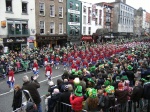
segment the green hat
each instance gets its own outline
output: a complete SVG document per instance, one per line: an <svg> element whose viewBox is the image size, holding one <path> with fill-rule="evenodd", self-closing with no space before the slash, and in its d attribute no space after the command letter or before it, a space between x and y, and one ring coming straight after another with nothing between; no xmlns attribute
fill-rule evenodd
<svg viewBox="0 0 150 112"><path fill-rule="evenodd" d="M77 88L75 90L74 94L77 96L82 96L82 86L77 86Z"/></svg>
<svg viewBox="0 0 150 112"><path fill-rule="evenodd" d="M91 98L96 98L97 96L97 90L93 88L90 88L88 91L88 96Z"/></svg>
<svg viewBox="0 0 150 112"><path fill-rule="evenodd" d="M109 80L106 80L104 83L104 84L106 87L110 85L111 84Z"/></svg>
<svg viewBox="0 0 150 112"><path fill-rule="evenodd" d="M129 70L133 70L133 67L130 65L128 65L127 69Z"/></svg>
<svg viewBox="0 0 150 112"><path fill-rule="evenodd" d="M96 67L94 66L93 65L90 69L91 72L95 71Z"/></svg>
<svg viewBox="0 0 150 112"><path fill-rule="evenodd" d="M73 74L77 71L74 69L72 69L71 72Z"/></svg>
<svg viewBox="0 0 150 112"><path fill-rule="evenodd" d="M144 82L147 82L147 80L143 78L139 79Z"/></svg>
<svg viewBox="0 0 150 112"><path fill-rule="evenodd" d="M125 75L120 78L123 80L128 80L128 77Z"/></svg>
<svg viewBox="0 0 150 112"><path fill-rule="evenodd" d="M109 86L106 87L105 90L107 93L114 93L114 87L109 85Z"/></svg>
<svg viewBox="0 0 150 112"><path fill-rule="evenodd" d="M95 83L93 79L91 78L87 78L88 81L94 83Z"/></svg>
<svg viewBox="0 0 150 112"><path fill-rule="evenodd" d="M80 69L78 72L78 75L81 75L82 73L82 71Z"/></svg>

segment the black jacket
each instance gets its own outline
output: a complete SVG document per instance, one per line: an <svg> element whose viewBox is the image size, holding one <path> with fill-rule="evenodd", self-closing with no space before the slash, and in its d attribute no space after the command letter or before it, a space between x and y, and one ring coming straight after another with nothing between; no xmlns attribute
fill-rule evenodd
<svg viewBox="0 0 150 112"><path fill-rule="evenodd" d="M70 104L70 98L71 92L65 91L67 92L63 92L60 96L60 97L59 101L67 104Z"/></svg>
<svg viewBox="0 0 150 112"><path fill-rule="evenodd" d="M13 110L17 110L16 109L21 107L22 101L22 90L20 88L18 91L14 91L13 102L12 104Z"/></svg>
<svg viewBox="0 0 150 112"><path fill-rule="evenodd" d="M22 89L24 90L28 90L30 94L33 99L35 104L39 104L41 101L40 95L37 89L40 88L40 84L35 80L34 82L27 82L23 83L23 85ZM27 101L29 98L26 94Z"/></svg>
<svg viewBox="0 0 150 112"><path fill-rule="evenodd" d="M134 81L135 75L134 77L134 72L129 70L128 70L125 72L129 80L130 81Z"/></svg>
<svg viewBox="0 0 150 112"><path fill-rule="evenodd" d="M134 87L131 95L131 99L133 102L137 102L142 98L143 92L143 87L140 85Z"/></svg>

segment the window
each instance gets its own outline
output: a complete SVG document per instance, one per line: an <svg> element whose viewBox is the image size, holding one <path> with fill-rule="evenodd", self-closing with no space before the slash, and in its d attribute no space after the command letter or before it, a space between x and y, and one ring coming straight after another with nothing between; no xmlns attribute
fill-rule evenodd
<svg viewBox="0 0 150 112"><path fill-rule="evenodd" d="M83 33L85 36L86 32L86 27L83 27Z"/></svg>
<svg viewBox="0 0 150 112"><path fill-rule="evenodd" d="M95 18L95 25L98 25L97 18Z"/></svg>
<svg viewBox="0 0 150 112"><path fill-rule="evenodd" d="M59 34L63 34L63 23L59 23Z"/></svg>
<svg viewBox="0 0 150 112"><path fill-rule="evenodd" d="M12 12L12 0L6 0L6 11L8 12Z"/></svg>
<svg viewBox="0 0 150 112"><path fill-rule="evenodd" d="M91 17L89 15L88 20L88 24L91 24Z"/></svg>
<svg viewBox="0 0 150 112"><path fill-rule="evenodd" d="M54 34L54 22L50 22L50 34Z"/></svg>
<svg viewBox="0 0 150 112"><path fill-rule="evenodd" d="M76 4L76 10L79 10L79 4Z"/></svg>
<svg viewBox="0 0 150 112"><path fill-rule="evenodd" d="M95 12L96 15L98 15L98 9L96 9Z"/></svg>
<svg viewBox="0 0 150 112"><path fill-rule="evenodd" d="M69 33L70 33L71 36L75 35L74 34L74 32L72 28Z"/></svg>
<svg viewBox="0 0 150 112"><path fill-rule="evenodd" d="M44 21L40 21L40 34L44 34L45 33L44 28Z"/></svg>
<svg viewBox="0 0 150 112"><path fill-rule="evenodd" d="M83 16L83 24L86 24L86 16Z"/></svg>
<svg viewBox="0 0 150 112"><path fill-rule="evenodd" d="M70 22L73 22L73 15L74 14L70 13Z"/></svg>
<svg viewBox="0 0 150 112"><path fill-rule="evenodd" d="M99 21L99 25L103 24L102 23L102 19L100 17Z"/></svg>
<svg viewBox="0 0 150 112"><path fill-rule="evenodd" d="M79 22L79 18L80 16L79 15L75 15L75 22Z"/></svg>
<svg viewBox="0 0 150 112"><path fill-rule="evenodd" d="M90 36L91 32L91 27L88 27L88 33Z"/></svg>
<svg viewBox="0 0 150 112"><path fill-rule="evenodd" d="M83 7L83 12L86 13L86 6Z"/></svg>
<svg viewBox="0 0 150 112"><path fill-rule="evenodd" d="M70 9L73 9L73 3L74 2L70 1Z"/></svg>
<svg viewBox="0 0 150 112"><path fill-rule="evenodd" d="M63 0L59 0L59 2L63 2Z"/></svg>
<svg viewBox="0 0 150 112"><path fill-rule="evenodd" d="M54 5L50 5L50 17L54 17L55 15L54 9Z"/></svg>
<svg viewBox="0 0 150 112"><path fill-rule="evenodd" d="M63 7L59 7L59 18L63 18Z"/></svg>
<svg viewBox="0 0 150 112"><path fill-rule="evenodd" d="M22 2L22 13L27 13L27 3Z"/></svg>
<svg viewBox="0 0 150 112"><path fill-rule="evenodd" d="M40 13L40 15L44 15L45 13L45 7L44 3L39 3Z"/></svg>
<svg viewBox="0 0 150 112"><path fill-rule="evenodd" d="M79 29L76 29L75 31L75 35L78 36L79 34Z"/></svg>

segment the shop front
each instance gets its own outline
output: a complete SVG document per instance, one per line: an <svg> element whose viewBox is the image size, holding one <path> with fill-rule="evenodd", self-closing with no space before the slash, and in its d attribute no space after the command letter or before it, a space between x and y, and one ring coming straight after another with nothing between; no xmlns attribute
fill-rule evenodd
<svg viewBox="0 0 150 112"><path fill-rule="evenodd" d="M36 38L37 45L38 47L49 46L50 44L51 47L55 47L56 45L65 46L67 42L67 35L37 35Z"/></svg>
<svg viewBox="0 0 150 112"><path fill-rule="evenodd" d="M13 37L9 38L3 38L3 43L4 47L8 47L10 49L8 50L20 51L27 46L27 38L25 37L18 37L14 38L16 37Z"/></svg>

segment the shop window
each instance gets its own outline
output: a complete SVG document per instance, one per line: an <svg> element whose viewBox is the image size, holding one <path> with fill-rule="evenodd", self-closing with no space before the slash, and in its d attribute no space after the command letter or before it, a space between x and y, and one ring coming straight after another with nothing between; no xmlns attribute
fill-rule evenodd
<svg viewBox="0 0 150 112"><path fill-rule="evenodd" d="M70 2L69 6L70 4L70 9L73 9L73 2L71 0Z"/></svg>
<svg viewBox="0 0 150 112"><path fill-rule="evenodd" d="M6 0L6 11L8 12L12 12L12 0Z"/></svg>
<svg viewBox="0 0 150 112"><path fill-rule="evenodd" d="M16 35L21 34L21 27L20 23L15 23L15 31Z"/></svg>
<svg viewBox="0 0 150 112"><path fill-rule="evenodd" d="M59 34L63 34L63 23L59 23Z"/></svg>
<svg viewBox="0 0 150 112"><path fill-rule="evenodd" d="M43 3L39 3L39 4L40 13L39 11L40 15L45 15L45 4Z"/></svg>
<svg viewBox="0 0 150 112"><path fill-rule="evenodd" d="M88 20L88 24L91 24L91 17L89 15Z"/></svg>
<svg viewBox="0 0 150 112"><path fill-rule="evenodd" d="M22 13L27 13L27 3L22 2Z"/></svg>
<svg viewBox="0 0 150 112"><path fill-rule="evenodd" d="M83 33L85 36L86 32L86 27L83 27Z"/></svg>
<svg viewBox="0 0 150 112"><path fill-rule="evenodd" d="M14 35L15 29L15 25L14 27L13 23L9 23L7 24L8 26L8 33Z"/></svg>
<svg viewBox="0 0 150 112"><path fill-rule="evenodd" d="M70 13L70 22L73 22L73 15L74 14Z"/></svg>
<svg viewBox="0 0 150 112"><path fill-rule="evenodd" d="M79 34L79 30L77 28L75 31L75 35L78 36Z"/></svg>
<svg viewBox="0 0 150 112"><path fill-rule="evenodd" d="M79 22L79 15L75 15L75 22Z"/></svg>
<svg viewBox="0 0 150 112"><path fill-rule="evenodd" d="M74 34L74 30L72 28L69 33L70 33L71 36L75 35Z"/></svg>
<svg viewBox="0 0 150 112"><path fill-rule="evenodd" d="M54 17L55 15L54 5L50 5L50 17Z"/></svg>
<svg viewBox="0 0 150 112"><path fill-rule="evenodd" d="M59 7L59 18L63 18L63 7Z"/></svg>
<svg viewBox="0 0 150 112"><path fill-rule="evenodd" d="M23 25L22 23L22 34L28 34L28 24L24 23Z"/></svg>
<svg viewBox="0 0 150 112"><path fill-rule="evenodd" d="M40 34L44 34L45 32L44 28L45 26L45 22L44 21L40 21Z"/></svg>
<svg viewBox="0 0 150 112"><path fill-rule="evenodd" d="M54 26L54 22L50 22L50 34L54 34L55 33L54 29L55 31Z"/></svg>

